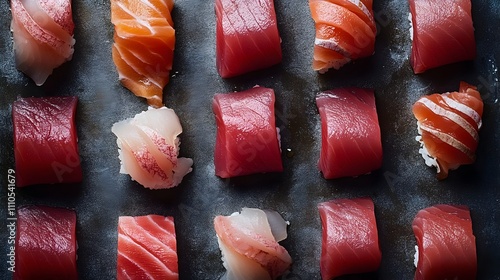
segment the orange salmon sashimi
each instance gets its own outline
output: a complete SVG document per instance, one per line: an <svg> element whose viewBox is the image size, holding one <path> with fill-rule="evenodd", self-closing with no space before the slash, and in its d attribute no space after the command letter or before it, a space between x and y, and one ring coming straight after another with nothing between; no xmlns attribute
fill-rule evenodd
<svg viewBox="0 0 500 280"><path fill-rule="evenodd" d="M122 84L136 95L147 99L149 105L157 108L163 106L163 89L168 82L173 60L173 53L175 45L175 32L171 15L174 4L173 0L111 0L111 20L115 27L114 42L112 49L112 56L119 75L119 79Z"/></svg>
<svg viewBox="0 0 500 280"><path fill-rule="evenodd" d="M312 17L315 23L316 31L313 62L312 66L314 70L324 73L331 68L339 69L344 65L352 60L370 56L374 53L374 47L376 32L376 27L373 15L371 0L309 0L309 4Z"/></svg>
<svg viewBox="0 0 500 280"><path fill-rule="evenodd" d="M427 165L437 167L438 179L445 179L448 175L448 171L458 168L460 165L471 164L475 161L475 152L477 148L479 138L478 133L482 123L481 119L483 111L483 102L477 88L462 81L458 92L438 93L422 97L413 106L413 112L418 121L418 130L420 135L415 138L421 143L421 148L419 151L424 158Z"/></svg>

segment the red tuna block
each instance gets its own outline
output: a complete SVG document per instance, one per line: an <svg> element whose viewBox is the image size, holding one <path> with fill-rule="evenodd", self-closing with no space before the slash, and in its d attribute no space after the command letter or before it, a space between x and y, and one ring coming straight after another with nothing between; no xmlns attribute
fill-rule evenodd
<svg viewBox="0 0 500 280"><path fill-rule="evenodd" d="M412 26L412 51L410 60L415 74L421 73L429 69L457 62L476 59L476 45L474 35L474 30L471 12L471 0L409 0Z"/></svg>
<svg viewBox="0 0 500 280"><path fill-rule="evenodd" d="M76 232L76 213L72 210L43 206L27 206L17 210L16 257L16 264L14 276L14 280L47 279L63 279L67 280L78 279L76 260L76 251L77 247Z"/></svg>
<svg viewBox="0 0 500 280"><path fill-rule="evenodd" d="M282 57L281 44L281 40L279 36L276 17L273 0L215 0L216 22L216 60L217 68L221 77L226 78L232 77L252 71L266 68L281 62Z"/></svg>
<svg viewBox="0 0 500 280"><path fill-rule="evenodd" d="M77 97L45 97L43 98L21 98L14 102L12 112L14 131L14 146L17 186L20 187L37 184L68 183L80 182L82 178L82 173L77 143L77 134L75 124L75 115L77 103Z"/></svg>
<svg viewBox="0 0 500 280"><path fill-rule="evenodd" d="M174 219L171 217L166 217L158 215L149 215L136 217L124 216L119 217L118 232L117 279L152 279L175 280L179 278L178 271L178 263Z"/></svg>
<svg viewBox="0 0 500 280"><path fill-rule="evenodd" d="M373 202L370 198L358 198L354 199L338 199L327 202L319 203L318 207L322 224L322 251L320 263L321 276L323 280L328 280L339 276L348 274L365 273L375 271L379 268L381 261L381 251L379 246L379 242Z"/></svg>
<svg viewBox="0 0 500 280"><path fill-rule="evenodd" d="M477 267L477 263L475 239L472 228L472 223L469 209L465 206L442 205L442 204L429 207L419 211L413 221L412 226L417 242L416 267L415 280L469 279L476 279Z"/></svg>
<svg viewBox="0 0 500 280"><path fill-rule="evenodd" d="M217 126L217 132L215 150L215 175L225 178L264 172L279 172L283 170L278 132L275 123L275 116L274 111L275 97L273 89L257 86L246 91L215 95L213 101L213 111L215 115Z"/></svg>
<svg viewBox="0 0 500 280"><path fill-rule="evenodd" d="M342 88L319 93L316 98L317 107L318 107L321 119L322 141L319 163L319 168L326 179L362 175L368 173L381 167L382 163L382 151L381 136L373 90L356 88Z"/></svg>

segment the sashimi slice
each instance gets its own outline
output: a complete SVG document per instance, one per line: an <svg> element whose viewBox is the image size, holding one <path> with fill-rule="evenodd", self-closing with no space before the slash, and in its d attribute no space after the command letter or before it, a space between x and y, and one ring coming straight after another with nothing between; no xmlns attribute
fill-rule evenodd
<svg viewBox="0 0 500 280"><path fill-rule="evenodd" d="M286 228L287 224L277 212L266 210L266 211L254 208L243 208L241 213L234 213L229 216L217 216L214 220L214 224L222 254L223 263L227 271L225 279L229 280L244 279L254 279L256 280L275 279L286 272L290 267L292 260L285 248L278 244L279 239L286 238Z"/></svg>
<svg viewBox="0 0 500 280"><path fill-rule="evenodd" d="M315 23L316 31L314 46L313 69L321 73L325 73L329 68L339 69L344 65L352 60L370 56L374 53L374 47L376 32L376 27L373 15L372 6L372 1L350 0L309 0L311 15Z"/></svg>
<svg viewBox="0 0 500 280"><path fill-rule="evenodd" d="M277 21L273 0L215 0L216 24L216 65L219 73L222 78L227 78L266 68L281 62L282 58L281 43L277 26Z"/></svg>
<svg viewBox="0 0 500 280"><path fill-rule="evenodd" d="M177 247L174 221L173 217L166 217L158 215L149 215L136 217L124 216L119 217L118 226L118 245L117 268L117 280L131 279L155 279L174 280L179 278L178 267Z"/></svg>
<svg viewBox="0 0 500 280"><path fill-rule="evenodd" d="M82 173L77 142L77 134L75 120L77 97L45 97L41 98L21 98L14 102L12 109L14 140L14 149L16 172L16 182L18 187L39 184L68 183L76 183L82 181Z"/></svg>
<svg viewBox="0 0 500 280"><path fill-rule="evenodd" d="M130 118L113 124L112 131L117 137L117 143L119 150L119 157L121 164L120 173L128 174L136 181L147 188L154 189L170 188L179 185L186 174L192 171L191 167L193 163L192 159L188 158L178 158L180 141L178 135L182 133L182 127L178 118L173 110L165 107L155 109L149 106L148 110L136 115L134 118Z"/></svg>
<svg viewBox="0 0 500 280"><path fill-rule="evenodd" d="M149 105L159 108L163 106L163 89L169 81L173 60L173 53L175 46L175 32L171 16L174 0L111 0L111 20L114 25L114 43L112 49L112 57L118 72L120 82L136 95L147 99Z"/></svg>
<svg viewBox="0 0 500 280"><path fill-rule="evenodd" d="M217 131L214 162L216 175L225 178L265 172L279 172L283 171L278 131L276 127L274 109L275 97L273 89L258 86L245 91L215 95L212 103L217 125Z"/></svg>
<svg viewBox="0 0 500 280"><path fill-rule="evenodd" d="M342 88L319 93L316 98L316 102L321 118L321 130L322 140L320 156L318 166L326 179L363 175L382 167L382 149L381 136L373 90L357 88Z"/></svg>
<svg viewBox="0 0 500 280"><path fill-rule="evenodd" d="M472 227L472 222L469 209L465 206L458 206L441 204L429 207L419 211L416 216L412 224L412 227L417 241L416 266L415 280L462 279L476 279L477 267L477 262L475 238Z"/></svg>
<svg viewBox="0 0 500 280"><path fill-rule="evenodd" d="M67 209L44 206L26 206L17 210L17 227L15 247L16 256L15 265L14 280L62 279L72 280L78 278L76 259L77 242L76 235L76 215L75 211Z"/></svg>
<svg viewBox="0 0 500 280"><path fill-rule="evenodd" d="M457 62L476 59L476 45L474 35L474 30L471 11L471 0L409 0L410 12L412 40L412 50L410 61L414 71L416 74L424 72L429 69Z"/></svg>
<svg viewBox="0 0 500 280"><path fill-rule="evenodd" d="M413 106L413 113L417 120L418 131L419 135L415 138L421 145L419 152L423 157L427 165L437 167L438 179L444 179L448 176L449 170L457 169L460 165L471 164L475 161L475 152L477 148L479 139L478 133L482 123L481 119L483 111L483 102L477 88L462 81L458 92L449 92L441 94L436 93L420 98Z"/></svg>
<svg viewBox="0 0 500 280"><path fill-rule="evenodd" d="M327 280L343 275L350 274L364 273L376 271L379 267L381 262L381 251L379 246L378 233L374 210L374 206L373 201L369 198L356 198L354 199L338 199L326 202L319 203L318 207L322 224L323 233L322 236L322 251L320 265L322 279Z"/></svg>
<svg viewBox="0 0 500 280"><path fill-rule="evenodd" d="M58 67L65 62L71 60L74 50L75 41L73 37L73 33L74 25L72 15L71 0L52 1L32 0L12 0L11 5L12 17L11 28L13 36L15 55L16 67L30 77L39 86L43 84L54 69Z"/></svg>

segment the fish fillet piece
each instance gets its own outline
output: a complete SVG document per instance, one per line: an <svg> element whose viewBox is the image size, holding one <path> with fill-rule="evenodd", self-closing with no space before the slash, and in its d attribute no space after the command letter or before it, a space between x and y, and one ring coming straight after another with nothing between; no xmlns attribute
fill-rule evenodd
<svg viewBox="0 0 500 280"><path fill-rule="evenodd" d="M374 53L374 49L376 32L376 25L374 20L371 0L309 0L311 15L315 23L316 33L314 45L314 53L312 66L314 70L324 73L330 68L339 69L348 62L357 59L370 56Z"/></svg>
<svg viewBox="0 0 500 280"><path fill-rule="evenodd" d="M274 110L275 98L273 89L258 86L241 92L218 94L214 96L212 105L216 120L217 128L215 151L215 175L225 178L265 172L279 172L283 171L279 138L279 134L276 127Z"/></svg>
<svg viewBox="0 0 500 280"><path fill-rule="evenodd" d="M148 104L157 108L163 106L163 89L169 80L173 62L173 54L175 46L175 32L171 15L174 4L174 0L111 0L111 20L114 25L114 42L112 48L112 56L119 75L119 79L122 84L136 95L147 99Z"/></svg>
<svg viewBox="0 0 500 280"><path fill-rule="evenodd" d="M459 92L449 92L441 94L436 93L420 98L413 106L413 113L417 120L418 131L420 135L415 138L421 145L419 152L423 157L427 165L437 167L438 179L444 179L448 176L449 170L457 169L460 165L471 164L475 161L475 152L477 148L479 139L478 133L482 124L483 102L477 88L464 82L460 82Z"/></svg>
<svg viewBox="0 0 500 280"><path fill-rule="evenodd" d="M118 223L118 245L117 268L117 280L134 279L152 279L174 280L179 279L177 250L175 228L173 217L166 217L158 215L136 216L120 216Z"/></svg>
<svg viewBox="0 0 500 280"><path fill-rule="evenodd" d="M439 204L423 209L418 212L412 224L412 227L417 241L416 266L415 280L468 279L476 279L477 267L477 263L475 237L473 233L471 216L468 207L451 205Z"/></svg>
<svg viewBox="0 0 500 280"><path fill-rule="evenodd" d="M352 88L341 88L322 92L317 95L316 102L321 120L322 144L318 166L326 179L361 175L366 174L381 167L382 163L382 147L380 130L376 108L374 92L370 89Z"/></svg>
<svg viewBox="0 0 500 280"><path fill-rule="evenodd" d="M280 63L282 59L281 40L278 32L276 15L273 0L215 0L216 24L216 66L221 77L228 78L264 68Z"/></svg>
<svg viewBox="0 0 500 280"><path fill-rule="evenodd" d="M39 184L68 183L76 183L82 181L82 172L77 142L77 135L75 118L77 103L77 97L46 97L36 98L20 98L12 104L12 114L14 137L14 151L16 171L16 182L18 187Z"/></svg>
<svg viewBox="0 0 500 280"><path fill-rule="evenodd" d="M369 198L356 198L354 199L338 199L320 203L318 205L322 226L322 252L320 262L320 267L322 279L327 280L343 275L350 274L364 273L376 271L379 267L381 262L381 252L379 244L378 234L373 201Z"/></svg>
<svg viewBox="0 0 500 280"><path fill-rule="evenodd" d="M13 36L16 68L28 75L39 87L46 82L47 77L52 74L53 70L65 62L71 60L73 55L75 40L73 36L74 23L72 17L72 9L70 0L12 0L10 2L12 15L11 28Z"/></svg>
<svg viewBox="0 0 500 280"><path fill-rule="evenodd" d="M174 187L181 183L184 176L192 170L193 161L189 158L178 157L180 149L180 141L178 135L182 133L182 127L178 118L173 110L165 107L157 108L149 107L148 110L140 113L131 118L113 124L111 131L117 136L117 142L121 166L120 173L129 174L131 178L147 188L154 189L161 189Z"/></svg>
<svg viewBox="0 0 500 280"><path fill-rule="evenodd" d="M78 278L76 258L77 243L76 234L76 215L75 211L67 209L44 206L25 206L17 210L16 253L15 270L13 279L17 280L62 279L72 280Z"/></svg>
<svg viewBox="0 0 500 280"><path fill-rule="evenodd" d="M292 260L285 248L281 246L278 242L286 239L287 235L286 230L288 224L277 211L263 210L252 208L243 208L241 213L236 212L229 216L216 216L214 220L214 225L222 255L223 264L227 271L223 279L232 280L258 280L275 279L285 273L290 267Z"/></svg>
<svg viewBox="0 0 500 280"><path fill-rule="evenodd" d="M429 69L461 61L472 60L476 58L476 45L474 35L474 30L471 11L471 0L409 0L410 12L410 18L412 26L412 50L410 60L413 69L416 74L424 72Z"/></svg>

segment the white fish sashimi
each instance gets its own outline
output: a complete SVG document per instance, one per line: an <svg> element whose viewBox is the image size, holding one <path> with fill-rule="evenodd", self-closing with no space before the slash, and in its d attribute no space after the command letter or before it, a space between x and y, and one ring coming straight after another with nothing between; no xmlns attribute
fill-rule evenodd
<svg viewBox="0 0 500 280"><path fill-rule="evenodd" d="M148 110L138 114L134 117L115 123L112 128L112 132L117 136L117 142L121 166L120 173L128 174L136 181L147 188L154 189L161 189L174 187L180 184L184 176L192 170L193 161L189 158L178 158L180 142L178 136L182 131L181 124L175 112L171 109L163 107L157 109L150 107Z"/></svg>

